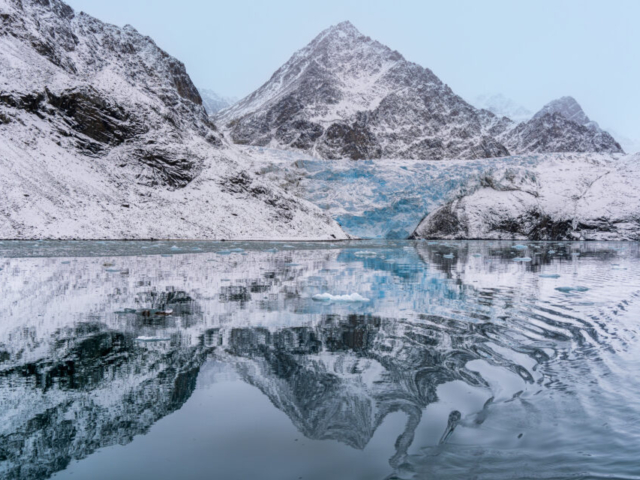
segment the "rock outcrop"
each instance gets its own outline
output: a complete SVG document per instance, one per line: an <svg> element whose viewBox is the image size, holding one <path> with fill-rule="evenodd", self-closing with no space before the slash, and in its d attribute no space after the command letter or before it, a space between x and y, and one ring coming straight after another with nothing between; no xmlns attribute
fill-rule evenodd
<svg viewBox="0 0 640 480"><path fill-rule="evenodd" d="M457 239L519 239L544 240L640 240L640 196L636 188L640 181L639 155L616 159L563 156L551 158L531 168L499 168L482 174L466 187L464 194L428 214L413 233L412 238Z"/></svg>

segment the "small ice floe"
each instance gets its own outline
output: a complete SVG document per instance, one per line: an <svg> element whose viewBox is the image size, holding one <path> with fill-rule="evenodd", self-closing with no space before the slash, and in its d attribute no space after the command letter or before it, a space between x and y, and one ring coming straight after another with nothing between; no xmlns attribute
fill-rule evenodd
<svg viewBox="0 0 640 480"><path fill-rule="evenodd" d="M522 250L527 249L527 246L525 245L517 244L519 245L515 245L512 247L513 249Z"/></svg>
<svg viewBox="0 0 640 480"><path fill-rule="evenodd" d="M529 257L517 257L512 259L514 260L512 261L519 262L530 262L533 260Z"/></svg>
<svg viewBox="0 0 640 480"><path fill-rule="evenodd" d="M627 268L625 267L617 266L617 265L612 267L612 270L627 270Z"/></svg>
<svg viewBox="0 0 640 480"><path fill-rule="evenodd" d="M179 247L175 245L169 248L172 250L181 250L181 247Z"/></svg>
<svg viewBox="0 0 640 480"><path fill-rule="evenodd" d="M161 309L139 309L141 310L136 310L135 313L144 317L161 316L168 316L173 314L173 310L171 309L159 310Z"/></svg>
<svg viewBox="0 0 640 480"><path fill-rule="evenodd" d="M452 253L443 255L443 258L449 259L453 259L454 258L454 254L450 254Z"/></svg>
<svg viewBox="0 0 640 480"><path fill-rule="evenodd" d="M161 254L161 257L171 257L174 255L168 254Z"/></svg>
<svg viewBox="0 0 640 480"><path fill-rule="evenodd" d="M376 257L377 255L377 253L373 251L359 251L354 253L354 256L359 257Z"/></svg>
<svg viewBox="0 0 640 480"><path fill-rule="evenodd" d="M130 308L126 308L121 311L116 311L113 313L121 315L122 314L135 314L137 310L135 309Z"/></svg>
<svg viewBox="0 0 640 480"><path fill-rule="evenodd" d="M334 295L328 293L316 294L311 298L316 301L335 302L368 302L371 300L364 297L357 293L354 293L346 295Z"/></svg>
<svg viewBox="0 0 640 480"><path fill-rule="evenodd" d="M69 261L62 261L61 264L65 264L64 265L72 263Z"/></svg>
<svg viewBox="0 0 640 480"><path fill-rule="evenodd" d="M551 278L555 279L560 278L560 275L558 274L542 274L538 276L541 278Z"/></svg>
<svg viewBox="0 0 640 480"><path fill-rule="evenodd" d="M573 252L572 251L571 256L576 257L580 256L580 252Z"/></svg>
<svg viewBox="0 0 640 480"><path fill-rule="evenodd" d="M557 287L555 288L556 290L564 293L583 292L587 291L590 289L586 287L577 286L579 287Z"/></svg>
<svg viewBox="0 0 640 480"><path fill-rule="evenodd" d="M552 255L556 253L556 251L554 250L549 250L547 253L550 255Z"/></svg>
<svg viewBox="0 0 640 480"><path fill-rule="evenodd" d="M271 253L275 253L278 252L278 249L274 248L269 249L265 250L265 252Z"/></svg>
<svg viewBox="0 0 640 480"><path fill-rule="evenodd" d="M119 273L122 271L119 269L106 269L105 271L109 273Z"/></svg>
<svg viewBox="0 0 640 480"><path fill-rule="evenodd" d="M144 342L158 342L169 341L172 339L165 337L160 337L144 336L140 336L136 338L137 341Z"/></svg>
<svg viewBox="0 0 640 480"><path fill-rule="evenodd" d="M107 262L103 263L103 266L106 267L111 267L115 266L115 263L111 262Z"/></svg>
<svg viewBox="0 0 640 480"><path fill-rule="evenodd" d="M231 250L222 250L217 252L215 252L219 255L230 255L232 253Z"/></svg>
<svg viewBox="0 0 640 480"><path fill-rule="evenodd" d="M477 258L483 256L479 253L474 253L472 256Z"/></svg>

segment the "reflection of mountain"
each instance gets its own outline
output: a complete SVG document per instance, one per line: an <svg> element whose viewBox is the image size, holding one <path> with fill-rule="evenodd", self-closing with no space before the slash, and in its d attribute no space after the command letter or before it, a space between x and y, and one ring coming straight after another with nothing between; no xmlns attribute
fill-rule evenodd
<svg viewBox="0 0 640 480"><path fill-rule="evenodd" d="M540 279L537 273L568 267L580 281L580 265L586 265L590 277L613 281L609 261L625 262L618 252L594 243L581 246L581 264L570 255L578 244L535 244L515 249L505 243L373 243L290 249L199 254L106 258L73 258L68 264L54 258L5 259L2 264L0 308L4 316L0 328L0 473L10 479L42 479L102 447L130 442L164 416L180 408L193 393L201 365L209 359L232 366L244 381L259 388L308 439L337 441L352 448L364 449L390 413L402 412L408 419L395 444L395 453L390 462L393 467L403 464L426 407L441 398L440 387L455 381L494 393L491 383L472 363L484 363L517 380L518 389L565 388L572 374L591 379L594 362L583 361L614 335L615 319L599 311L599 318L609 318L611 325L596 325L590 316L596 307L587 303L573 304L553 288L559 284ZM312 294L323 291L339 294L361 291L372 301L362 305L330 304L310 300ZM467 419L451 406L447 427L440 434L444 442ZM624 285L636 285L635 268L627 269L628 282L616 282L616 295L629 301ZM515 255L533 257L530 263L513 262Z"/></svg>
<svg viewBox="0 0 640 480"><path fill-rule="evenodd" d="M474 386L488 386L479 374L466 368L468 361L491 358L492 363L505 367L531 384L533 376L527 369L500 355L485 345L489 340L486 331L499 337L499 331L486 323L474 325L434 316L424 316L423 325L365 315L351 315L344 317L328 316L315 328L292 328L273 331L249 328L231 330L223 344L224 360L234 364L244 380L260 389L276 407L286 413L302 434L311 439L340 441L354 448L363 449L387 416L394 412L404 412L408 417L405 429L395 443L396 451L390 465L397 466L407 453L425 408L438 400L437 387L447 382L459 380ZM548 358L538 350L522 348L537 362Z"/></svg>
<svg viewBox="0 0 640 480"><path fill-rule="evenodd" d="M0 435L0 459L4 462L6 479L43 479L66 467L72 459L80 459L105 446L130 443L135 435L144 434L159 419L180 408L193 392L200 367L205 357L196 347L182 349L159 345L153 349L139 346L133 337L120 332L109 330L98 324L83 324L56 339L56 349L50 358L33 364L25 364L0 372L0 387L2 387L4 410Z"/></svg>

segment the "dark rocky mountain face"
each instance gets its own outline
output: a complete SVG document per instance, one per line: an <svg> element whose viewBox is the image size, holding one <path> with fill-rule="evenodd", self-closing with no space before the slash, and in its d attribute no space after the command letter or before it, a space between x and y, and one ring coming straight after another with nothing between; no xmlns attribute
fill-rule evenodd
<svg viewBox="0 0 640 480"><path fill-rule="evenodd" d="M457 95L430 70L405 60L399 53L363 35L347 21L324 31L307 46L293 55L261 88L232 107L222 111L217 117L235 143L280 148L301 149L328 159L401 158L414 159L487 158L505 156L516 153L567 151L575 147L578 151L617 152L620 148L602 132L580 129L582 119L576 113L575 105L564 105L561 112L571 124L549 126L547 122L530 122L518 130L512 120L472 106ZM530 150L531 143L537 145L537 150Z"/></svg>
<svg viewBox="0 0 640 480"><path fill-rule="evenodd" d="M580 152L585 153L593 152L604 153L623 153L622 148L610 134L596 127L583 125L569 119L563 114L559 112L547 112L535 116L530 121L519 124L504 136L504 143L512 153Z"/></svg>
<svg viewBox="0 0 640 480"><path fill-rule="evenodd" d="M350 158L355 159L388 157L438 159L465 156L473 158L508 155L508 151L495 138L496 133L504 131L512 122L497 117L489 112L476 109L455 94L429 70L407 61L397 52L363 35L347 21L323 32L306 47L297 53L261 88L217 117L229 130L235 143L301 149L314 152L326 158Z"/></svg>
<svg viewBox="0 0 640 480"><path fill-rule="evenodd" d="M611 153L624 153L619 143L607 132L601 129L596 122L590 120L576 100L571 97L563 97L547 104L529 120L519 124L500 138L512 153L584 152Z"/></svg>
<svg viewBox="0 0 640 480"><path fill-rule="evenodd" d="M83 13L77 14L60 0L4 0L0 27L3 55L3 80L0 86L0 105L5 119L19 121L20 111L51 124L54 136L63 137L82 154L93 156L107 155L114 146L129 145L128 156L156 172L148 177L174 187L180 187L192 180L202 159L189 154L186 148L180 146L191 135L195 135L218 147L222 145L219 135L203 109L200 95L187 74L183 64L157 47L150 38L142 36L129 26L123 29L103 23Z"/></svg>

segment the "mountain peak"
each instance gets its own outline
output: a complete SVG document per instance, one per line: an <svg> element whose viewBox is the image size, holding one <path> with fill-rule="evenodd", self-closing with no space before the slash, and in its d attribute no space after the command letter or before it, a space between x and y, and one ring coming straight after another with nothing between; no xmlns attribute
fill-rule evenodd
<svg viewBox="0 0 640 480"><path fill-rule="evenodd" d="M331 27L330 26L330 30L339 31L347 33L351 33L360 34L358 30L350 21L346 20L346 21L341 22Z"/></svg>
<svg viewBox="0 0 640 480"><path fill-rule="evenodd" d="M538 112L534 116L534 118L539 118L547 114L559 113L566 118L579 124L586 126L592 122L585 113L579 103L572 96L563 96L548 103Z"/></svg>

